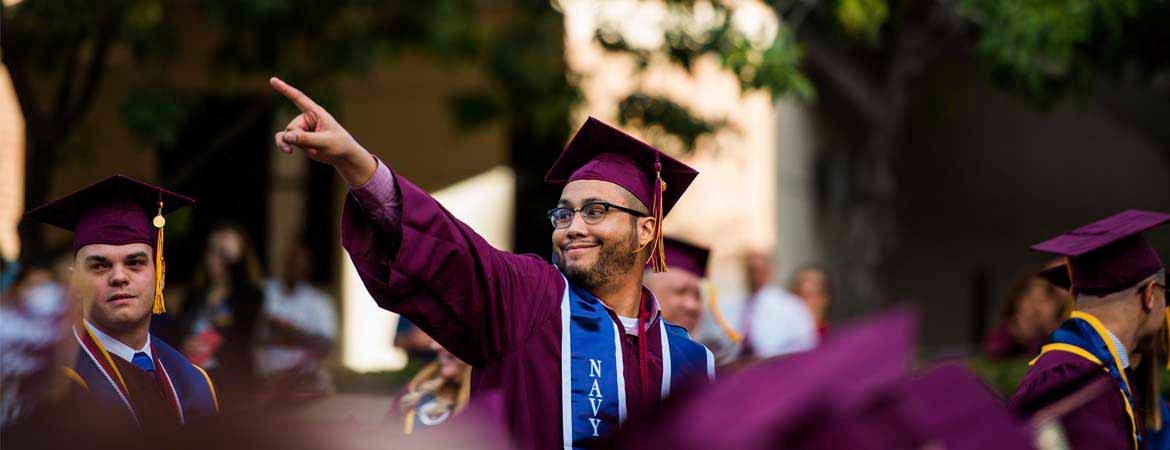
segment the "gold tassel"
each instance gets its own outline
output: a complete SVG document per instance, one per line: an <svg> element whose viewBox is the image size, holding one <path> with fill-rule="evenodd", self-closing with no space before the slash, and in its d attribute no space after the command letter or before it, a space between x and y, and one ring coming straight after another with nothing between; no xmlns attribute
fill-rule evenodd
<svg viewBox="0 0 1170 450"><path fill-rule="evenodd" d="M664 214L663 209L663 198L667 185L661 175L661 164L657 159L655 163L656 181L657 188L654 194L651 207L656 221L654 235L651 241L637 249L635 253L639 252L651 245L650 251L650 255L645 264L652 264L652 269L654 273L661 273L669 271L666 265L665 257L663 223L663 218Z"/></svg>
<svg viewBox="0 0 1170 450"><path fill-rule="evenodd" d="M453 415L459 415L468 404L470 399L471 377L473 368L467 366L463 375L460 379L460 386L454 410Z"/></svg>
<svg viewBox="0 0 1170 450"><path fill-rule="evenodd" d="M1163 336L1164 338L1163 343L1166 345L1162 348L1165 350L1170 351L1170 309L1166 309L1164 313L1166 325L1163 331ZM1170 353L1168 353L1166 357L1167 360L1166 365L1166 369L1170 371Z"/></svg>
<svg viewBox="0 0 1170 450"><path fill-rule="evenodd" d="M726 320L718 306L718 302L715 288L713 282L707 281L708 293L708 306L712 314L712 318L716 324L727 337L734 343L741 343L742 337Z"/></svg>
<svg viewBox="0 0 1170 450"><path fill-rule="evenodd" d="M655 208L656 228L655 232L653 257L655 258L654 265L654 270L659 273L668 271L665 258L664 238L663 225L664 216L663 211L663 196L666 189L666 184L661 178L660 170L657 177L657 183L659 188L656 193Z"/></svg>
<svg viewBox="0 0 1170 450"><path fill-rule="evenodd" d="M403 430L405 435L412 435L416 412L412 409L406 412L404 420L404 428Z"/></svg>
<svg viewBox="0 0 1170 450"><path fill-rule="evenodd" d="M1065 263L1069 278L1069 292L1073 299L1075 305L1075 300L1076 296L1075 292L1074 283L1072 263L1071 257L1065 256Z"/></svg>
<svg viewBox="0 0 1170 450"><path fill-rule="evenodd" d="M1156 342L1149 347L1148 353L1143 355L1142 361L1136 370L1141 383L1138 388L1143 390L1140 395L1144 412L1145 425L1148 432L1159 432L1162 427L1162 418L1160 404L1162 398L1159 391L1160 385L1160 375L1163 366L1161 361L1163 352L1161 348L1161 342Z"/></svg>
<svg viewBox="0 0 1170 450"><path fill-rule="evenodd" d="M155 250L155 292L152 310L153 314L161 314L166 312L163 290L165 281L165 262L163 254L165 217L164 219L162 212L163 204L160 191L159 198L159 206L157 215L153 218L153 224L157 230L157 238Z"/></svg>

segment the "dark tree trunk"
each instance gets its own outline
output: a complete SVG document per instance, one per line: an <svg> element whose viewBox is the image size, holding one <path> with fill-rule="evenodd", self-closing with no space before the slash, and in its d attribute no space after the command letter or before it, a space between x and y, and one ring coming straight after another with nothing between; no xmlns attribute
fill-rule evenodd
<svg viewBox="0 0 1170 450"><path fill-rule="evenodd" d="M547 217L547 210L554 206L559 196L559 190L552 188L544 183L544 175L555 161L564 142L564 138L536 136L532 131L533 128L524 121L518 120L511 125L510 135L511 149L511 162L516 178L514 201L515 206L514 239L514 252L519 253L533 253L548 259L551 251L550 237L552 229Z"/></svg>
<svg viewBox="0 0 1170 450"><path fill-rule="evenodd" d="M29 139L27 144L24 186L24 206L26 211L45 202L51 193L52 181L58 157L59 140L53 139L49 141ZM22 244L22 255L24 260L35 260L50 256L49 253L55 250L47 247L44 243L46 225L31 221L22 221L19 228L19 233ZM27 134L32 137L34 132L30 129Z"/></svg>
<svg viewBox="0 0 1170 450"><path fill-rule="evenodd" d="M882 38L889 46L877 56L858 53L817 34L814 29L800 33L810 71L819 89L831 90L843 97L864 124L861 144L849 152L849 201L844 210L835 216L841 221L836 228L844 234L835 238L830 246L830 268L835 279L837 309L847 311L847 315L862 314L890 303L889 292L882 280L882 271L891 250L897 243L899 229L896 215L897 175L892 169L896 151L905 138L910 103L915 93L915 84L941 50L954 47L961 27L943 4L921 3L904 6Z"/></svg>

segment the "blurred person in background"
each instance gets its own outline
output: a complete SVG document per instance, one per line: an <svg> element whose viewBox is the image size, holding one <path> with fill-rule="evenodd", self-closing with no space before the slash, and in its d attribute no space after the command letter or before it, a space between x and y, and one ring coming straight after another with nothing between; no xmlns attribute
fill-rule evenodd
<svg viewBox="0 0 1170 450"><path fill-rule="evenodd" d="M654 272L648 267L644 276L644 285L653 292L660 301L663 317L667 322L685 328L690 335L697 338L715 352L713 345L722 345L722 342L710 342L700 329L706 326L714 327L718 335L713 340L728 341L732 344L738 344L741 339L740 334L728 324L718 304L715 291L708 278L708 268L711 249L705 247L670 237L665 237L664 242L668 272Z"/></svg>
<svg viewBox="0 0 1170 450"><path fill-rule="evenodd" d="M809 350L815 346L819 337L813 315L804 301L788 292L773 281L774 267L770 256L765 253L757 251L751 251L744 255L745 276L750 294L744 305L744 345L739 357L745 360L765 358Z"/></svg>
<svg viewBox="0 0 1170 450"><path fill-rule="evenodd" d="M213 228L208 237L201 264L195 275L193 285L187 289L172 331L173 342L180 343L184 353L194 362L207 369L222 388L222 395L230 401L224 404L245 405L256 380L254 365L254 342L263 302L263 296L260 286L260 268L246 233L239 226L224 224Z"/></svg>
<svg viewBox="0 0 1170 450"><path fill-rule="evenodd" d="M462 412L470 400L472 367L459 359L432 341L432 348L436 355L436 359L423 367L408 383L396 401L395 407L391 409L389 416L393 418L402 418L391 423L402 423L403 434L410 435L423 428L440 425Z"/></svg>
<svg viewBox="0 0 1170 450"><path fill-rule="evenodd" d="M307 246L301 242L289 247L282 261L283 265L280 276L265 281L263 288L264 302L258 340L259 347L256 351L256 365L259 375L267 381L270 389L279 395L291 395L296 397L320 395L332 391L331 382L323 364L324 360L333 350L337 333L337 317L333 299L310 283L315 258Z"/></svg>
<svg viewBox="0 0 1170 450"><path fill-rule="evenodd" d="M428 335L418 327L405 318L399 315L393 346L403 349L411 363L418 362L429 362L435 359L437 355L435 348L435 341Z"/></svg>
<svg viewBox="0 0 1170 450"><path fill-rule="evenodd" d="M88 426L100 423L118 430L173 429L190 421L218 413L219 405L215 389L206 372L149 332L152 315L164 312L165 260L163 254L164 214L194 203L191 199L127 177L114 176L27 212L30 218L73 232L74 261L67 291L72 302L80 307L81 319L68 333L77 355L72 363L59 366L71 383L59 411L67 415L44 418L48 423ZM45 334L38 342L50 341L54 329L25 330ZM23 321L5 321L5 330L14 331Z"/></svg>
<svg viewBox="0 0 1170 450"><path fill-rule="evenodd" d="M828 274L825 270L818 266L810 265L801 268L794 272L789 283L789 291L803 300L812 316L819 335L823 336L827 333L829 325L827 319L827 313L831 303L830 284Z"/></svg>
<svg viewBox="0 0 1170 450"><path fill-rule="evenodd" d="M1066 293L1048 281L1036 275L1034 271L1030 272L1014 281L1001 308L999 322L986 336L983 343L983 355L990 359L1001 359L1036 356L1052 331L1059 326L1066 303Z"/></svg>
<svg viewBox="0 0 1170 450"><path fill-rule="evenodd" d="M79 309L71 306L67 294L67 286L54 281L48 268L42 264L32 263L17 274L13 284L0 298L0 326L4 327L0 335L0 430L23 421L60 399L69 387L70 382L61 371L61 367L72 365L76 355L76 344L71 333L71 327L79 318Z"/></svg>
<svg viewBox="0 0 1170 450"><path fill-rule="evenodd" d="M703 313L703 282L706 277L709 249L668 237L664 239L668 271L655 273L648 268L644 277L644 285L654 293L660 302L663 318L668 322L682 327L693 333Z"/></svg>

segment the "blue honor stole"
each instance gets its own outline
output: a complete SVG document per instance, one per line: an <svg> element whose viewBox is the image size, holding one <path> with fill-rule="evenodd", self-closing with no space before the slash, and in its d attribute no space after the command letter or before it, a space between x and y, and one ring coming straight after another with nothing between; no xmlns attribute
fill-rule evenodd
<svg viewBox="0 0 1170 450"><path fill-rule="evenodd" d="M621 340L624 331L611 317L601 301L584 290L571 285L566 281L566 289L561 306L561 359L563 448L567 450L588 448L611 436L626 418L626 395ZM714 380L714 360L710 352L703 346L690 340L683 328L664 323L660 318L659 323L663 348L662 399L669 394L672 380L686 380L700 374L706 374L709 380Z"/></svg>
<svg viewBox="0 0 1170 450"><path fill-rule="evenodd" d="M1119 352L1104 325L1093 315L1079 311L1073 311L1069 319L1065 321L1050 336L1049 343L1043 346L1039 355L1028 364L1033 365L1043 354L1052 351L1063 351L1075 354L1099 365L1116 381L1125 400L1125 409L1129 420L1131 433L1133 437L1133 448L1138 449L1142 438L1139 434L1135 412L1136 404L1125 372L1120 366Z"/></svg>

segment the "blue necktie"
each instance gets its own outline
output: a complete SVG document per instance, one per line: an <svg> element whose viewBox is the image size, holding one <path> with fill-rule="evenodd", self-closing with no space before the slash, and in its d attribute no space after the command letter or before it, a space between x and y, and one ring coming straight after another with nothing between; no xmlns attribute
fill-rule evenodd
<svg viewBox="0 0 1170 450"><path fill-rule="evenodd" d="M138 352L134 354L131 362L135 365L147 372L153 374L155 370L152 358L144 352Z"/></svg>

